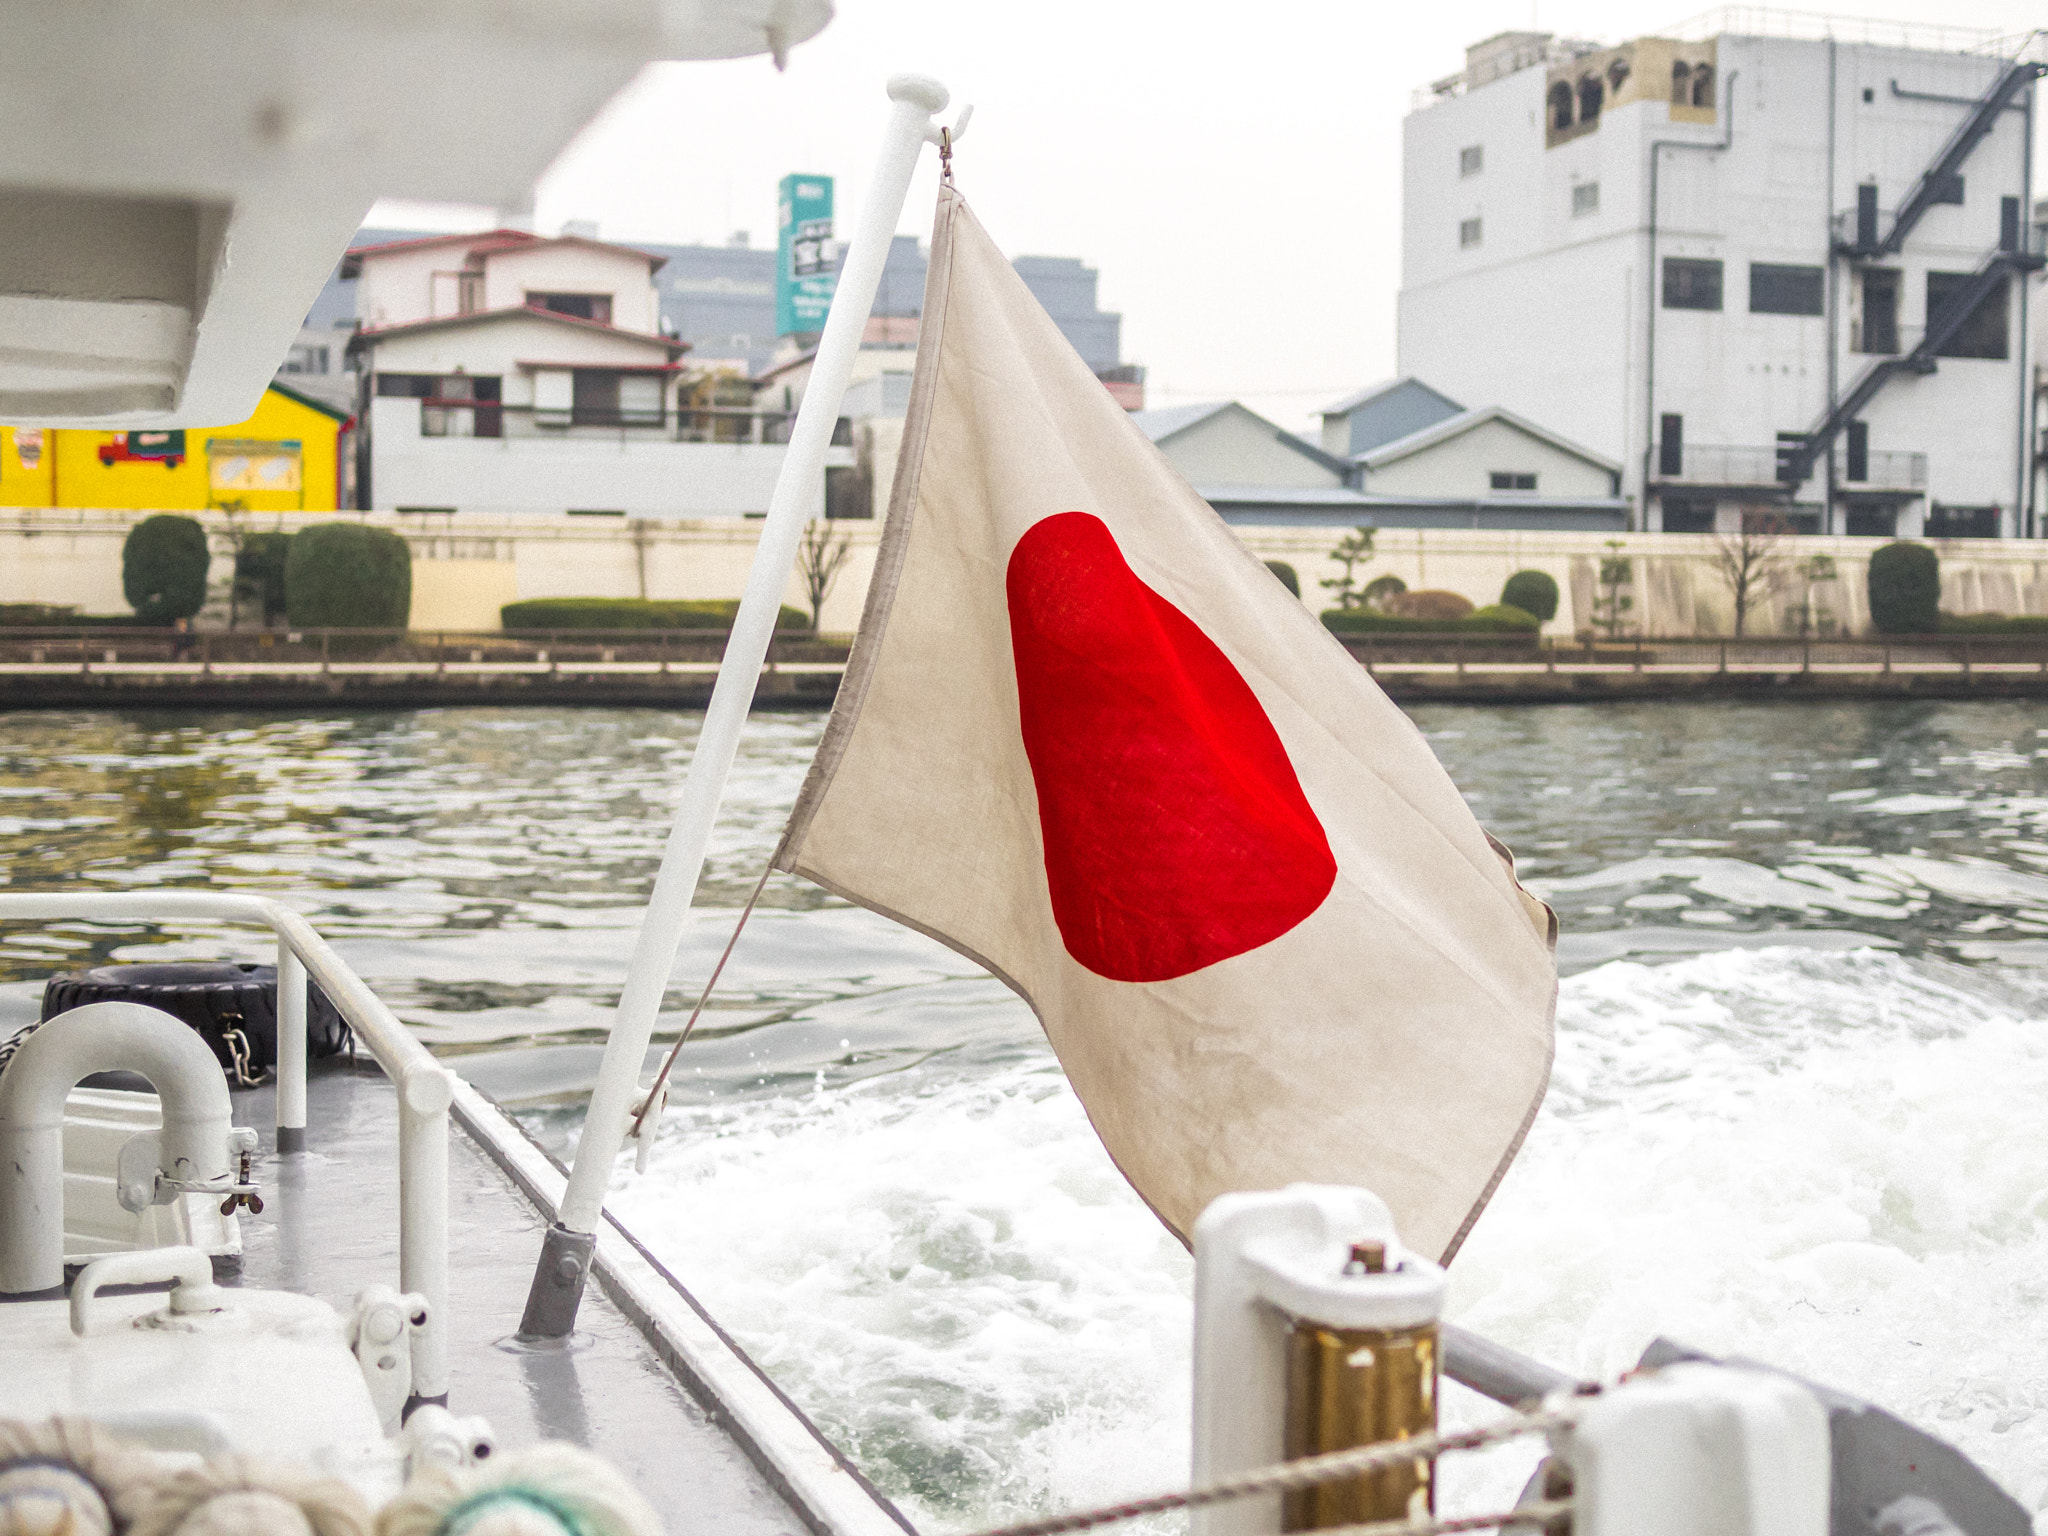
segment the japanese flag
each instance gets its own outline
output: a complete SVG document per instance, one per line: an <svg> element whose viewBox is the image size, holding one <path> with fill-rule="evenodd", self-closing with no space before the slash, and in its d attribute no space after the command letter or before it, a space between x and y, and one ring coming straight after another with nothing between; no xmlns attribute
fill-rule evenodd
<svg viewBox="0 0 2048 1536"><path fill-rule="evenodd" d="M939 939L1002 978L1033 1007L1111 1157L1154 1210L1182 1237L1216 1195L1303 1180L1364 1185L1388 1201L1407 1244L1447 1258L1457 1248L1518 1147L1547 1085L1555 992L1553 916L1517 884L1509 855L1481 829L1419 732L1146 440L1064 339L958 196L941 193L911 403L878 566L840 696L775 863Z"/></svg>

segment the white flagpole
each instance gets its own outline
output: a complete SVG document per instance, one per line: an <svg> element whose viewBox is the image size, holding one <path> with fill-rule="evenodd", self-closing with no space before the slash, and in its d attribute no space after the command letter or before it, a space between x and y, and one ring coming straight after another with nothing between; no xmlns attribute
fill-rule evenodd
<svg viewBox="0 0 2048 1536"><path fill-rule="evenodd" d="M563 1338L573 1326L611 1171L624 1142L651 1036L684 929L717 812L805 528L818 503L826 453L921 149L938 136L930 120L950 99L944 86L926 77L899 74L887 83L893 105L874 175L838 280L745 590L692 759L660 870L648 903L556 1223L548 1233L519 1332L527 1338Z"/></svg>

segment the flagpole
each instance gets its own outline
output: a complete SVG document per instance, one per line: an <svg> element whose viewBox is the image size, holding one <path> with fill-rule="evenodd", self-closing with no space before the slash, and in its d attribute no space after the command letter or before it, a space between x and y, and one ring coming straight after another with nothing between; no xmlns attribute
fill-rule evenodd
<svg viewBox="0 0 2048 1536"><path fill-rule="evenodd" d="M518 1333L524 1338L561 1338L573 1330L611 1170L622 1147L651 1036L683 933L723 790L774 630L805 527L818 504L825 457L921 148L939 136L930 119L949 102L945 87L926 77L899 74L887 83L893 107L869 190L841 270L744 593L686 778L660 869L646 909L556 1222L548 1231Z"/></svg>

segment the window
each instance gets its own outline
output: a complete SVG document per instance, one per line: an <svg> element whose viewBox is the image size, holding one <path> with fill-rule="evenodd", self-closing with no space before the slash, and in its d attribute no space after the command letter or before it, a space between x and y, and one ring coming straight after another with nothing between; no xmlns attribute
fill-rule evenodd
<svg viewBox="0 0 2048 1536"><path fill-rule="evenodd" d="M1554 133L1569 129L1573 124L1573 93L1569 82L1560 80L1552 84L1547 94L1547 106L1550 129Z"/></svg>
<svg viewBox="0 0 2048 1536"><path fill-rule="evenodd" d="M1850 421L1846 428L1845 468L1843 478L1849 482L1866 482L1869 478L1869 431L1867 422Z"/></svg>
<svg viewBox="0 0 2048 1536"><path fill-rule="evenodd" d="M594 426L660 425L663 419L664 380L659 373L624 372L611 369L576 369L573 374L571 401L571 425Z"/></svg>
<svg viewBox="0 0 2048 1536"><path fill-rule="evenodd" d="M1927 512L1924 535L1931 538L1996 538L1999 532L2000 510L1997 506L1956 506L1934 503Z"/></svg>
<svg viewBox="0 0 2048 1536"><path fill-rule="evenodd" d="M1598 120L1604 101L1604 86L1598 75L1590 74L1580 80L1578 87L1579 121L1584 124Z"/></svg>
<svg viewBox="0 0 2048 1536"><path fill-rule="evenodd" d="M1715 105L1714 88L1714 70L1711 64L1701 63L1694 67L1691 80L1692 106L1712 109Z"/></svg>
<svg viewBox="0 0 2048 1536"><path fill-rule="evenodd" d="M1599 209L1599 182L1585 182L1572 186L1572 216L1577 217L1597 213Z"/></svg>
<svg viewBox="0 0 2048 1536"><path fill-rule="evenodd" d="M1663 306L1669 308L1714 311L1722 310L1722 263L1718 260L1666 257L1663 269Z"/></svg>
<svg viewBox="0 0 2048 1536"><path fill-rule="evenodd" d="M1459 243L1461 248L1468 248L1480 246L1482 237L1482 220L1477 217L1460 221L1459 229Z"/></svg>
<svg viewBox="0 0 2048 1536"><path fill-rule="evenodd" d="M1893 538L1897 532L1897 513L1895 508L1880 504L1850 502L1845 509L1845 533L1851 536Z"/></svg>
<svg viewBox="0 0 2048 1536"><path fill-rule="evenodd" d="M1816 266L1751 263L1749 270L1749 309L1751 313L1819 316L1824 313L1823 268Z"/></svg>
<svg viewBox="0 0 2048 1536"><path fill-rule="evenodd" d="M379 372L376 377L376 394L381 397L426 398L437 394L438 375Z"/></svg>
<svg viewBox="0 0 2048 1536"><path fill-rule="evenodd" d="M1714 528L1716 504L1712 497L1693 495L1665 495L1660 498L1663 531L1669 533L1711 533Z"/></svg>
<svg viewBox="0 0 2048 1536"><path fill-rule="evenodd" d="M530 292L525 295L525 306L575 318L609 324L612 319L612 294L606 293Z"/></svg>
<svg viewBox="0 0 2048 1536"><path fill-rule="evenodd" d="M2001 214L1999 250L2006 252L2017 252L2020 248L2020 201L2016 196L2001 197Z"/></svg>
<svg viewBox="0 0 2048 1536"><path fill-rule="evenodd" d="M1606 72L1608 89L1612 93L1618 93L1630 76L1631 69L1627 59L1617 56L1609 64Z"/></svg>
<svg viewBox="0 0 2048 1536"><path fill-rule="evenodd" d="M1874 102L1874 90L1870 87L1863 87L1861 94L1862 100L1866 105Z"/></svg>
<svg viewBox="0 0 2048 1536"><path fill-rule="evenodd" d="M1481 173L1483 169L1483 146L1475 145L1462 148L1459 155L1459 172L1462 177L1467 177Z"/></svg>
<svg viewBox="0 0 2048 1536"><path fill-rule="evenodd" d="M1962 205L1965 200L1965 179L1960 173L1950 173L1935 184L1932 191L1931 202L1939 204Z"/></svg>
<svg viewBox="0 0 2048 1536"><path fill-rule="evenodd" d="M1954 358L2006 359L2008 355L2008 283L2001 274L1995 283L1935 348L1936 356ZM1954 317L1947 312L1952 304L1967 301L1976 274L1929 271L1926 278L1927 330L1930 335L1947 328Z"/></svg>
<svg viewBox="0 0 2048 1536"><path fill-rule="evenodd" d="M1776 434L1776 452L1775 477L1780 483L1793 484L1793 456L1806 444L1806 433L1781 431Z"/></svg>
<svg viewBox="0 0 2048 1536"><path fill-rule="evenodd" d="M1658 450L1658 474L1678 479L1683 473L1683 417L1677 413L1661 414Z"/></svg>
<svg viewBox="0 0 2048 1536"><path fill-rule="evenodd" d="M460 374L427 377L434 387L421 401L421 432L422 436L502 437L501 377Z"/></svg>
<svg viewBox="0 0 2048 1536"><path fill-rule="evenodd" d="M1674 61L1672 68L1671 104L1681 106L1690 105L1690 86L1691 66L1685 60Z"/></svg>
<svg viewBox="0 0 2048 1536"><path fill-rule="evenodd" d="M282 371L287 374L324 375L329 372L330 354L329 347L303 343L293 345L288 351Z"/></svg>
<svg viewBox="0 0 2048 1536"><path fill-rule="evenodd" d="M1537 477L1535 473L1492 471L1489 475L1491 489L1495 491L1507 491L1534 492L1537 488Z"/></svg>
<svg viewBox="0 0 2048 1536"><path fill-rule="evenodd" d="M1888 355L1899 352L1897 315L1901 273L1896 269L1864 268L1859 271L1856 295L1856 311L1852 318L1851 348L1860 353Z"/></svg>

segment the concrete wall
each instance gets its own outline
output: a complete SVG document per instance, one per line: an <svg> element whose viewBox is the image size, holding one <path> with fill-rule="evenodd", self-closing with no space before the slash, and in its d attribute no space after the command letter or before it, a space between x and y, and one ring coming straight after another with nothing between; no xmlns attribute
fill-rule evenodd
<svg viewBox="0 0 2048 1536"><path fill-rule="evenodd" d="M1609 472L1497 418L1405 456L1378 469L1367 468L1363 489L1375 494L1481 498L1501 495L1490 485L1493 472L1532 473L1538 478L1531 495L1549 498L1605 498L1614 494Z"/></svg>
<svg viewBox="0 0 2048 1536"><path fill-rule="evenodd" d="M492 628L500 605L518 598L573 596L734 599L743 591L761 524L737 519L677 521L368 514L367 521L403 532L414 554L414 626L424 628ZM1714 635L1732 632L1732 603L1713 562L1718 544L1712 536L1384 529L1361 579L1396 574L1412 589L1448 589L1482 605L1496 602L1509 574L1539 568L1557 579L1563 600L1548 632L1568 637L1592 627L1599 561L1617 555L1629 558L1634 604L1625 633ZM0 512L0 602L71 604L88 613L126 613L119 572L121 540L142 512L20 509ZM1942 559L1943 606L1950 611L2048 614L2048 544L1962 539L1934 543ZM1817 587L1812 598L1841 631L1866 629L1865 567L1881 540L1805 536L1781 541L1772 568L1780 582L1753 609L1748 632L1761 635L1792 628L1791 608L1807 599L1793 562L1823 553L1835 560L1838 577ZM1235 530L1257 556L1293 563L1312 607L1323 606L1322 581L1340 574L1328 555L1339 535L1330 529L1260 527ZM825 630L849 633L858 623L882 528L878 521L845 521L827 525L851 544L852 556L824 605ZM215 536L214 583L223 591L228 575L227 518L199 513ZM802 582L793 577L783 601L803 607ZM301 523L290 518L243 521L256 527Z"/></svg>

